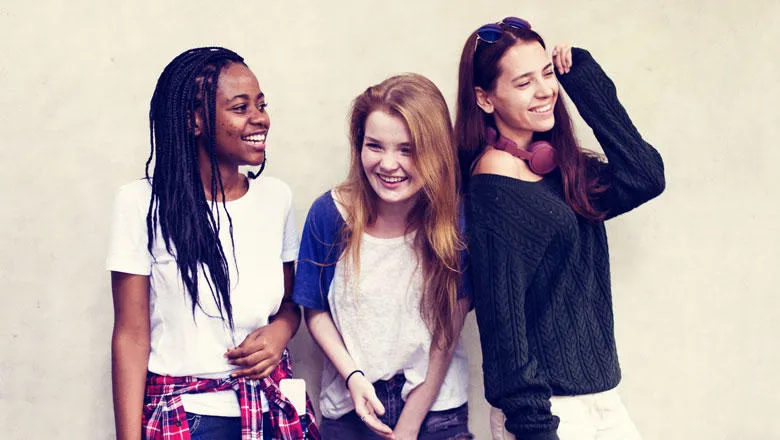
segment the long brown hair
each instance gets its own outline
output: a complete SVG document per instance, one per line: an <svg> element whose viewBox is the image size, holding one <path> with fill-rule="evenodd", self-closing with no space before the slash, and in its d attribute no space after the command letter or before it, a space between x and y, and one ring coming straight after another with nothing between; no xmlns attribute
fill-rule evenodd
<svg viewBox="0 0 780 440"><path fill-rule="evenodd" d="M362 165L361 157L367 117L374 111L384 111L404 120L412 139L411 155L422 181L421 195L407 217L407 231L416 231L414 246L422 265L424 284L420 307L421 315L436 342L448 348L456 339L452 327L453 316L455 312L460 281L460 252L464 247L458 229L458 193L459 175L448 108L440 91L431 81L421 75L409 73L391 77L367 89L353 101L350 116L351 163L348 179L336 188L347 216L343 236L346 261L353 261L359 275L360 241L366 227L376 221L378 213L377 196L370 185Z"/></svg>
<svg viewBox="0 0 780 440"><path fill-rule="evenodd" d="M455 136L458 147L459 161L465 188L469 178L472 165L486 147L486 127L496 127L493 115L485 113L477 106L475 87L480 87L486 91L493 91L500 73L500 61L506 51L517 44L538 43L545 49L545 44L541 36L531 29L514 27L501 24L504 32L500 39L493 43L478 42L476 31L471 34L464 45L460 62ZM605 213L598 210L592 203L593 198L606 189L603 182L598 179L596 170L604 166L600 156L593 152L581 149L574 135L572 122L565 105L563 97L559 95L553 110L555 121L553 128L546 132L534 133L534 140L547 140L555 147L558 158L558 164L562 178L565 198L568 204L577 214L591 221L599 221L605 219Z"/></svg>

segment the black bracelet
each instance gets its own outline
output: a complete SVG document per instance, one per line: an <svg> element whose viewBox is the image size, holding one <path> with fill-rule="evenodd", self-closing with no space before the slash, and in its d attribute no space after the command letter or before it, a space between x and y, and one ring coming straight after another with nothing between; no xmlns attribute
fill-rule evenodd
<svg viewBox="0 0 780 440"><path fill-rule="evenodd" d="M355 373L359 373L365 377L365 375L363 371L359 369L356 369L349 374L345 380L345 385L347 389L348 390L349 390L348 383L351 378Z"/></svg>

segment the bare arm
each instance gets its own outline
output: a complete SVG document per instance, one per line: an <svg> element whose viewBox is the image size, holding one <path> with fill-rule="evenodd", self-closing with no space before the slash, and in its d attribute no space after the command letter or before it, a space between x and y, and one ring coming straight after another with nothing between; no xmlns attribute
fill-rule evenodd
<svg viewBox="0 0 780 440"><path fill-rule="evenodd" d="M283 266L284 280L284 295L278 312L270 318L270 324L255 329L236 349L229 349L225 354L231 364L245 367L232 373L233 377L244 376L249 378L256 379L268 376L280 362L284 349L299 328L301 315L299 306L291 300L295 275L293 262L285 262Z"/></svg>
<svg viewBox="0 0 780 440"><path fill-rule="evenodd" d="M309 332L342 377L346 379L349 374L357 369L355 362L348 352L341 336L332 319L330 312L304 308L304 315ZM368 427L384 438L393 438L392 430L378 419L375 414L383 415L385 410L378 398L372 385L362 374L358 373L351 376L348 389L355 405L356 412Z"/></svg>
<svg viewBox="0 0 780 440"><path fill-rule="evenodd" d="M419 433L423 419L425 418L439 392L451 362L466 316L470 308L471 301L467 296L458 300L458 307L453 318L453 334L455 338L449 347L442 347L434 342L430 348L428 369L425 380L418 386L410 392L395 429L396 439L416 439Z"/></svg>
<svg viewBox="0 0 780 440"><path fill-rule="evenodd" d="M149 277L144 275L136 275L119 272L112 272L112 285L115 319L112 340L112 379L115 421L117 440L141 440L143 402L150 347L149 281Z"/></svg>

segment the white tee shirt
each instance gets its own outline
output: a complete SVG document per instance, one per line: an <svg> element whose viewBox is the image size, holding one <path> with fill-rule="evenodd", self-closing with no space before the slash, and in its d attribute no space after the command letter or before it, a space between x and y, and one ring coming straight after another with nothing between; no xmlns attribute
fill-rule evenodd
<svg viewBox="0 0 780 440"><path fill-rule="evenodd" d="M420 302L423 284L422 268L413 249L414 233L398 238L383 239L364 234L361 241L358 292L355 291L354 272L354 266L344 258L336 264L334 277L329 289L328 300L331 315L350 355L369 381L385 380L403 372L406 381L401 392L404 401L412 390L424 381L428 367L431 335L420 314ZM430 410L439 411L454 408L466 403L468 396L468 358L460 339L439 393ZM324 364L320 405L323 416L335 419L354 409L354 405L340 375L326 357Z"/></svg>
<svg viewBox="0 0 780 440"><path fill-rule="evenodd" d="M199 307L195 307L194 318L190 296L184 287L174 257L167 251L158 225L152 253L147 250L146 218L151 196L151 185L145 180L134 181L121 187L116 194L109 249L106 265L107 270L150 276L150 293L151 349L148 366L149 371L162 375L213 378L227 377L233 368L223 356L226 350L241 343L250 332L268 323L269 317L278 311L284 293L283 262L295 261L299 244L290 189L283 181L270 177L262 176L256 180L251 180L248 192L239 199L225 203L233 224L235 259L230 237L228 218L221 203L212 212L218 211L220 226L219 237L229 266L230 294L235 329L232 336L227 324L220 319L218 309L203 273L199 273ZM236 392L228 391L183 395L182 400L186 411L202 414L225 416L240 416Z"/></svg>

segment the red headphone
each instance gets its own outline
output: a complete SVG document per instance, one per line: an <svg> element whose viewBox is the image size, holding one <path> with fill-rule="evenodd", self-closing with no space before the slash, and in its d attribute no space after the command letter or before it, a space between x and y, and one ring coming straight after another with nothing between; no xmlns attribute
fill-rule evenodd
<svg viewBox="0 0 780 440"><path fill-rule="evenodd" d="M533 142L528 146L527 150L519 147L515 142L501 135L492 127L487 127L487 141L488 145L492 145L497 149L505 151L527 162L531 171L539 175L547 174L554 170L557 166L557 154L554 148L549 142L541 140Z"/></svg>

